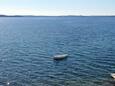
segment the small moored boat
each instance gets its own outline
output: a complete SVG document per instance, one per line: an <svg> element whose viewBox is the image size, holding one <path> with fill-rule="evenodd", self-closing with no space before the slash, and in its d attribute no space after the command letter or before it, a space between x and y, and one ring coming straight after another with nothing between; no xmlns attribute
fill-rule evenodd
<svg viewBox="0 0 115 86"><path fill-rule="evenodd" d="M68 54L63 54L61 55L56 55L52 58L55 60L61 60L67 58Z"/></svg>
<svg viewBox="0 0 115 86"><path fill-rule="evenodd" d="M111 73L111 75L115 80L115 73Z"/></svg>

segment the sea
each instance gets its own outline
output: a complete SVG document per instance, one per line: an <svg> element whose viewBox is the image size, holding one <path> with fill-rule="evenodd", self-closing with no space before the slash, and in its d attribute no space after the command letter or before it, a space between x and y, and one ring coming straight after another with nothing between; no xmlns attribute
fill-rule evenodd
<svg viewBox="0 0 115 86"><path fill-rule="evenodd" d="M113 79L110 75L110 74L115 72L115 17L109 16L49 16L49 17L42 16L40 17L0 17L0 86L113 86L115 85L115 81ZM61 54L68 54L68 58L58 61L57 61L52 58L56 55L60 55Z"/></svg>

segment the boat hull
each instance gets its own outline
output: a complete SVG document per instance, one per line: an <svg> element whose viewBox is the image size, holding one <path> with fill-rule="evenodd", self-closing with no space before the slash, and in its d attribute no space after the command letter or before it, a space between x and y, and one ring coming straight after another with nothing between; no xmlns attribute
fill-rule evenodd
<svg viewBox="0 0 115 86"><path fill-rule="evenodd" d="M111 75L115 80L115 73L111 73Z"/></svg>
<svg viewBox="0 0 115 86"><path fill-rule="evenodd" d="M66 54L62 55L55 55L53 59L56 60L62 60L66 58L67 58L68 55Z"/></svg>

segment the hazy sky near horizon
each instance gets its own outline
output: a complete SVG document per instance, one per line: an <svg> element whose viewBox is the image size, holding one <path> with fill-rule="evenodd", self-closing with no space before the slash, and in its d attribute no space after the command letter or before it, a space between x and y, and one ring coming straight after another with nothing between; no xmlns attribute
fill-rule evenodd
<svg viewBox="0 0 115 86"><path fill-rule="evenodd" d="M0 14L15 15L115 15L115 0L0 0Z"/></svg>

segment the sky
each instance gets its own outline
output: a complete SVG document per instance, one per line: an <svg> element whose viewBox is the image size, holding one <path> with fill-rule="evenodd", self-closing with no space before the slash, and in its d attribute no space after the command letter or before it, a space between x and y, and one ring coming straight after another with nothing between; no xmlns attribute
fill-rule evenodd
<svg viewBox="0 0 115 86"><path fill-rule="evenodd" d="M49 15L53 16L54 14L54 16L61 15L115 15L115 0L0 0L0 14L13 15Z"/></svg>

